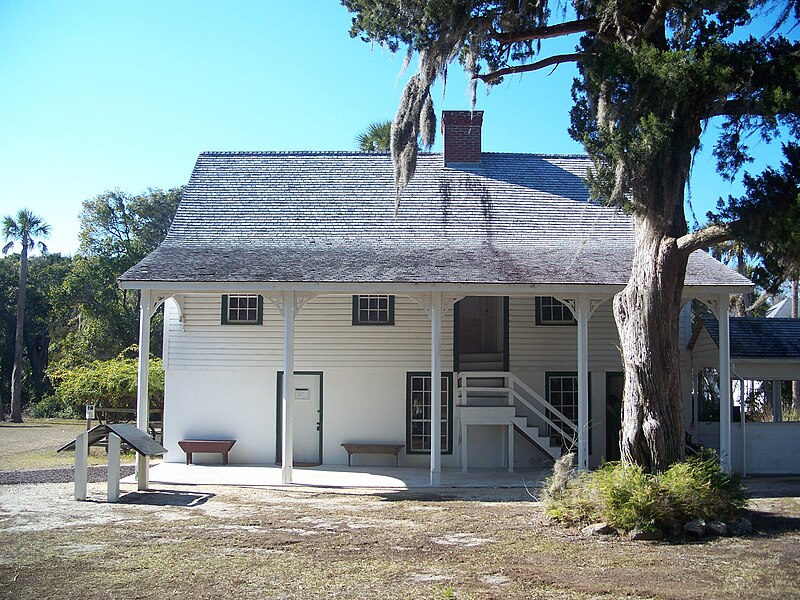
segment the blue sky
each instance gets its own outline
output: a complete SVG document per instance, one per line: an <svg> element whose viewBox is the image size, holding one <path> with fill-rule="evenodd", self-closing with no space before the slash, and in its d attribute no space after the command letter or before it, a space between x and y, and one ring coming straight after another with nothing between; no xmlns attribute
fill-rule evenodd
<svg viewBox="0 0 800 600"><path fill-rule="evenodd" d="M70 253L77 249L81 202L113 187L134 194L152 187L169 188L186 183L199 152L208 150L355 150L355 138L369 123L393 117L405 80L414 70L414 63L405 76L399 77L404 57L348 37L350 16L336 0L312 0L300 3L249 0L78 1L0 0L0 130L0 214L6 215L26 206L51 224L50 250ZM572 68L564 65L551 74L544 72L509 78L488 95L479 86L477 108L484 111L484 151L571 153L583 151L567 134ZM726 183L716 176L708 142L696 161L692 183L694 210L700 219L719 197L740 193L740 186ZM466 78L453 67L444 99L440 87L434 94L436 109L469 109ZM753 170L776 158L776 150L754 140L753 146L760 159Z"/></svg>

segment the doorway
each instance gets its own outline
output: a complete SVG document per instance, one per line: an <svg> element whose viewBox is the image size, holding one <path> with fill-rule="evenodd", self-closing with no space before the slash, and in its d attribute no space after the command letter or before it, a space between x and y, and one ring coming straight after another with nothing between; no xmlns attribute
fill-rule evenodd
<svg viewBox="0 0 800 600"><path fill-rule="evenodd" d="M456 371L508 371L508 297L472 296L463 298L455 304L454 366Z"/></svg>
<svg viewBox="0 0 800 600"><path fill-rule="evenodd" d="M293 464L297 466L314 466L322 463L322 439L323 431L322 390L323 372L295 372L293 380L294 388L292 400ZM282 464L282 406L283 372L278 372L276 401L277 431L276 464Z"/></svg>
<svg viewBox="0 0 800 600"><path fill-rule="evenodd" d="M622 420L622 401L624 385L624 374L621 372L609 372L606 376L606 424L605 428L606 432L606 451L605 455L606 461L618 461L621 457L619 443Z"/></svg>

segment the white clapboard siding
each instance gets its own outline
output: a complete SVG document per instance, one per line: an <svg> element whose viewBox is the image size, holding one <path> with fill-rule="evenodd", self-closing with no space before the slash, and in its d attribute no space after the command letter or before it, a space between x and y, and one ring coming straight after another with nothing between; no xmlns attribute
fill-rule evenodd
<svg viewBox="0 0 800 600"><path fill-rule="evenodd" d="M704 326L698 336L691 351L692 361L692 367L697 370L704 368L708 368L719 369L719 350L716 344L708 333Z"/></svg>
<svg viewBox="0 0 800 600"><path fill-rule="evenodd" d="M415 302L407 297L397 296L395 300L395 326L352 326L352 295L323 295L311 300L300 310L295 323L295 361L297 369L319 369L336 366L395 366L407 369L430 370L430 320L424 310ZM183 301L183 322L178 321L176 312L170 311L168 317L168 368L207 368L236 369L281 367L283 360L283 320L277 308L265 299L262 325L221 325L221 294L185 294ZM452 310L443 322L442 359L445 370L452 367Z"/></svg>
<svg viewBox="0 0 800 600"><path fill-rule="evenodd" d="M536 325L534 298L512 298L509 303L509 348L510 370L521 371L532 369L547 371L574 371L577 367L577 326L550 326ZM589 322L589 371L622 370L618 347L618 336L609 299L595 310Z"/></svg>

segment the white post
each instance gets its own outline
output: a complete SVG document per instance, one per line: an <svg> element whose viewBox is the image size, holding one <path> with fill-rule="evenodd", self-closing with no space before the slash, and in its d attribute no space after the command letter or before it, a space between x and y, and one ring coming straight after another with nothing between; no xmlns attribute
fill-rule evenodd
<svg viewBox="0 0 800 600"><path fill-rule="evenodd" d="M117 502L119 499L120 485L120 460L121 440L119 436L113 433L109 433L108 438L108 463L107 486L107 502Z"/></svg>
<svg viewBox="0 0 800 600"><path fill-rule="evenodd" d="M508 471L513 473L514 467L514 426L509 424L508 429Z"/></svg>
<svg viewBox="0 0 800 600"><path fill-rule="evenodd" d="M148 389L149 383L149 355L151 304L151 290L142 288L140 298L138 375L136 421L137 428L144 432L148 431L149 407ZM149 490L149 457L136 453L136 477L139 490Z"/></svg>
<svg viewBox="0 0 800 600"><path fill-rule="evenodd" d="M430 464L430 486L441 486L441 348L442 326L442 292L432 292L431 297L431 441Z"/></svg>
<svg viewBox="0 0 800 600"><path fill-rule="evenodd" d="M772 382L772 400L773 422L782 422L782 405L781 382L782 381L776 380Z"/></svg>
<svg viewBox="0 0 800 600"><path fill-rule="evenodd" d="M578 370L578 429L577 433L578 439L578 469L586 472L589 468L588 457L589 397L589 383L588 330L589 314L590 310L589 299L586 295L578 295L576 302Z"/></svg>
<svg viewBox="0 0 800 600"><path fill-rule="evenodd" d="M461 437L461 452L462 468L462 472L466 473L468 468L467 436L467 432L468 428L467 425L462 424L461 429L462 434Z"/></svg>
<svg viewBox="0 0 800 600"><path fill-rule="evenodd" d="M720 429L720 459L722 468L728 473L732 473L731 434L731 392L730 357L729 320L729 300L728 293L718 296L719 347Z"/></svg>
<svg viewBox="0 0 800 600"><path fill-rule="evenodd" d="M292 483L293 456L292 396L294 388L293 380L294 370L294 337L295 291L285 291L283 301L284 331L284 365L282 399L282 483L287 484Z"/></svg>
<svg viewBox="0 0 800 600"><path fill-rule="evenodd" d="M746 477L747 474L746 465L746 400L748 391L746 388L744 380L740 378L740 389L741 393L740 398L740 419L741 441L742 463L742 476Z"/></svg>
<svg viewBox="0 0 800 600"><path fill-rule="evenodd" d="M88 432L83 432L76 437L75 448L75 465L74 500L85 501L87 497L88 463Z"/></svg>

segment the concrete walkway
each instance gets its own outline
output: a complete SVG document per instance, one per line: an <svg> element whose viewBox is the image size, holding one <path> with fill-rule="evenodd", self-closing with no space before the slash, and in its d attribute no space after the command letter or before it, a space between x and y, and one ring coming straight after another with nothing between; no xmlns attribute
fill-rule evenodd
<svg viewBox="0 0 800 600"><path fill-rule="evenodd" d="M397 489L430 488L429 469L405 467L354 467L325 465L316 467L295 467L293 471L293 486L305 486L339 488L378 488ZM150 483L181 485L281 486L281 467L241 465L186 465L182 463L159 463L150 467ZM550 472L544 469L528 470L510 473L506 470L478 469L463 473L459 470L446 469L441 472L441 488L476 488L485 487L496 488L539 487ZM122 483L135 483L135 476L123 478Z"/></svg>

